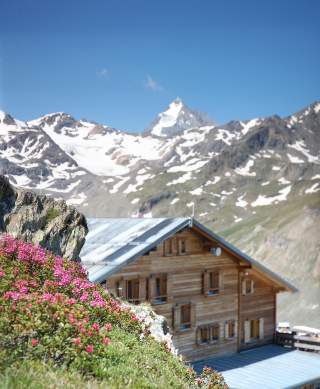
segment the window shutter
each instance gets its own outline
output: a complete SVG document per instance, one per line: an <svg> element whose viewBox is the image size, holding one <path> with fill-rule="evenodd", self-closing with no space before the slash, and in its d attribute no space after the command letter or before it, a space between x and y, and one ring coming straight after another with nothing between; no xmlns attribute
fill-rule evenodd
<svg viewBox="0 0 320 389"><path fill-rule="evenodd" d="M151 275L149 279L149 287L150 299L151 303L154 298L156 294L156 282L155 277Z"/></svg>
<svg viewBox="0 0 320 389"><path fill-rule="evenodd" d="M234 322L234 332L235 338L238 338L238 322L236 319Z"/></svg>
<svg viewBox="0 0 320 389"><path fill-rule="evenodd" d="M250 322L251 321L248 320L244 321L244 341L245 343L249 343L250 339Z"/></svg>
<svg viewBox="0 0 320 389"><path fill-rule="evenodd" d="M224 287L224 275L223 271L220 270L219 273L219 292L222 291L223 291Z"/></svg>
<svg viewBox="0 0 320 389"><path fill-rule="evenodd" d="M259 321L259 338L260 340L264 339L264 318L260 318Z"/></svg>
<svg viewBox="0 0 320 389"><path fill-rule="evenodd" d="M168 275L167 273L167 302L172 302L173 298L173 293L172 295L173 287L173 275L169 273Z"/></svg>
<svg viewBox="0 0 320 389"><path fill-rule="evenodd" d="M242 295L246 295L246 281L245 278L242 282Z"/></svg>
<svg viewBox="0 0 320 389"><path fill-rule="evenodd" d="M209 273L208 271L204 271L203 276L203 292L206 296L208 294L209 284Z"/></svg>
<svg viewBox="0 0 320 389"><path fill-rule="evenodd" d="M119 282L119 297L124 298L125 298L126 294L126 287L125 289L126 281L125 283L124 279L120 279Z"/></svg>
<svg viewBox="0 0 320 389"><path fill-rule="evenodd" d="M224 327L225 331L225 335L224 333L226 339L230 338L229 337L229 329L228 322L225 322Z"/></svg>
<svg viewBox="0 0 320 389"><path fill-rule="evenodd" d="M199 326L196 331L196 344L199 345L200 343L200 341L201 331Z"/></svg>
<svg viewBox="0 0 320 389"><path fill-rule="evenodd" d="M191 313L191 327L194 327L196 323L196 305L195 303L191 303L190 305Z"/></svg>
<svg viewBox="0 0 320 389"><path fill-rule="evenodd" d="M254 282L255 281L251 280L251 293L254 293Z"/></svg>
<svg viewBox="0 0 320 389"><path fill-rule="evenodd" d="M178 332L180 328L181 318L181 306L177 304L173 307L173 327L174 331Z"/></svg>
<svg viewBox="0 0 320 389"><path fill-rule="evenodd" d="M140 278L139 281L139 298L140 302L146 300L146 278Z"/></svg>

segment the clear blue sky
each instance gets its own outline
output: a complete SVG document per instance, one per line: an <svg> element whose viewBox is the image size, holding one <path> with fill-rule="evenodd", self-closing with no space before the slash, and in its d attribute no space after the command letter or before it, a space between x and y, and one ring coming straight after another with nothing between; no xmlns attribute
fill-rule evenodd
<svg viewBox="0 0 320 389"><path fill-rule="evenodd" d="M50 112L65 111L79 118L85 118L123 129L137 131L144 129L159 111L178 95L191 107L205 112L220 124L233 119L243 119L274 114L287 115L320 98L320 0L223 0L218 1L164 0L114 0L50 0L1 0L0 45L0 108L21 119L31 119Z"/></svg>

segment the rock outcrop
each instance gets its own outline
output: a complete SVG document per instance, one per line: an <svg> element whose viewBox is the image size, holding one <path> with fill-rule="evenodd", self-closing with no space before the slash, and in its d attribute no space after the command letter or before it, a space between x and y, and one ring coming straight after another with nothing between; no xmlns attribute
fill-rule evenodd
<svg viewBox="0 0 320 389"><path fill-rule="evenodd" d="M37 243L55 253L71 260L78 260L81 249L85 241L85 237L88 231L85 217L74 208L67 205L65 201L57 201L46 196L40 195L13 187L9 182L6 177L0 175L0 233L8 233L15 237L18 237L26 241Z"/></svg>

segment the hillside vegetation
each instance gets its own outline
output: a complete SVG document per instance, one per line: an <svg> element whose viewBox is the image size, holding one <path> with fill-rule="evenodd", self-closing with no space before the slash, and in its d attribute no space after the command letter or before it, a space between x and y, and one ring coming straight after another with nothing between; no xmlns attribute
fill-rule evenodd
<svg viewBox="0 0 320 389"><path fill-rule="evenodd" d="M172 354L165 344L158 343L151 337L147 326L129 308L113 298L100 286L89 282L84 269L78 263L68 261L32 244L23 242L6 235L0 239L0 380L2 388L60 388L64 387L87 388L227 388L221 376L207 368L199 377L178 358Z"/></svg>

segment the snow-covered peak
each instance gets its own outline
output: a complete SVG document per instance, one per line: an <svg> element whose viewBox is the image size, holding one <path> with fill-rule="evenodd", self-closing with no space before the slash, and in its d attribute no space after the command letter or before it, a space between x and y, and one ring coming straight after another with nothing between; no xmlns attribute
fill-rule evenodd
<svg viewBox="0 0 320 389"><path fill-rule="evenodd" d="M158 114L157 117L151 124L147 131L148 131L153 135L160 137L165 137L174 136L182 133L182 132L191 128L200 127L211 124L213 123L209 120L202 114L198 112L194 111L187 107L178 96L167 108L166 110Z"/></svg>

